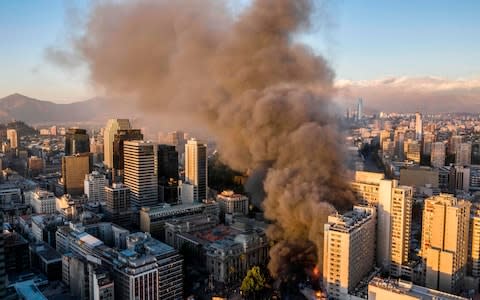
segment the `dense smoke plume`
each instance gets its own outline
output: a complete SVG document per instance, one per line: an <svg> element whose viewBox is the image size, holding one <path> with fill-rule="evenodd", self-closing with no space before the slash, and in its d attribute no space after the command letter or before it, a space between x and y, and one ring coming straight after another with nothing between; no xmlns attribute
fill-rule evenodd
<svg viewBox="0 0 480 300"><path fill-rule="evenodd" d="M102 3L94 7L83 36L76 41L76 50L89 66L92 82L109 94L133 99L131 105L140 107L148 112L169 111L175 114L185 113L197 122L205 124L216 137L223 161L236 170L266 170L261 181L266 195L263 204L265 216L273 222L267 233L275 243L271 250L270 271L274 277L288 275L291 266L313 266L322 262L323 226L328 214L336 209L350 206L354 198L342 176L341 140L336 130L333 104L329 100L332 94L334 73L322 57L314 55L310 49L293 41L292 35L309 28L312 3L307 0L256 0L239 15L231 16L223 1L157 0Z"/></svg>

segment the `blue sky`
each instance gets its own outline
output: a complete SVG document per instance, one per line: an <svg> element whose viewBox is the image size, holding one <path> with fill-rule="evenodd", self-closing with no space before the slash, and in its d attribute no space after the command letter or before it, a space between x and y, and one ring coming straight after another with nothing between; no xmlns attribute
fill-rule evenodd
<svg viewBox="0 0 480 300"><path fill-rule="evenodd" d="M327 23L323 17L319 16L314 21L318 30L299 37L329 59L337 74L337 79L364 80L378 79L390 76L432 76L451 79L480 77L480 1L468 1L420 0L416 1L352 0L327 1L328 15ZM66 1L62 0L34 1L0 1L0 70L0 97L16 92L39 98L62 102L68 102L85 99L95 94L86 81L86 72L80 69L69 71L57 68L46 61L44 56L45 48L64 43L67 31L66 24L68 8L75 7L84 13L87 9L89 1ZM243 4L249 0L242 0Z"/></svg>

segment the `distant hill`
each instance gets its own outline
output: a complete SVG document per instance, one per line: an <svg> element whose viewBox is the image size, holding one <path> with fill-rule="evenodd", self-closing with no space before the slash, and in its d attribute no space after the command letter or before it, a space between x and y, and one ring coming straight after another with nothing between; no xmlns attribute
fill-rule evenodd
<svg viewBox="0 0 480 300"><path fill-rule="evenodd" d="M92 121L102 119L106 101L102 99L96 98L69 104L58 104L53 102L40 100L32 98L16 93L0 99L0 122L4 123L14 120L21 120L31 124L55 122L77 122Z"/></svg>

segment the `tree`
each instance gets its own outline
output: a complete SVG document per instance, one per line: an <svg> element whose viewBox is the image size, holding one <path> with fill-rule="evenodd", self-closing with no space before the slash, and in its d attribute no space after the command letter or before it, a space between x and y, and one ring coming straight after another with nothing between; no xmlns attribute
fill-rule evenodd
<svg viewBox="0 0 480 300"><path fill-rule="evenodd" d="M259 267L257 266L253 266L247 273L247 274L243 280L240 288L243 293L249 295L253 295L255 298L255 295L259 292L264 289L266 280L265 279L265 278L262 274Z"/></svg>

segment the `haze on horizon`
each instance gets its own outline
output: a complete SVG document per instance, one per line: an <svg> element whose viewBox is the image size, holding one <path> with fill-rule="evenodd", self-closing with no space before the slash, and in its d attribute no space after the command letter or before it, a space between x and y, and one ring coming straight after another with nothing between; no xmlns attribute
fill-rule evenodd
<svg viewBox="0 0 480 300"><path fill-rule="evenodd" d="M428 0L412 4L399 1L371 1L364 3L349 1L325 1L327 15L315 17L314 31L298 37L328 59L336 73L336 84L339 89L337 96L343 103L353 103L357 97L364 97L367 106L374 110L401 111L407 106L415 106L410 110L451 111L452 105L465 106L468 110L480 103L480 43L476 37L480 36L480 3L476 1L453 2ZM87 68L80 66L67 70L59 68L49 61L49 50L67 48L69 34L66 24L81 23L88 13L92 1L71 1L53 0L46 6L40 2L25 2L13 1L0 4L0 35L8 42L0 44L0 62L4 71L0 83L0 98L16 92L35 98L62 103L84 100L102 94L91 87L87 79ZM230 1L233 11L240 10L250 2L225 0Z"/></svg>

